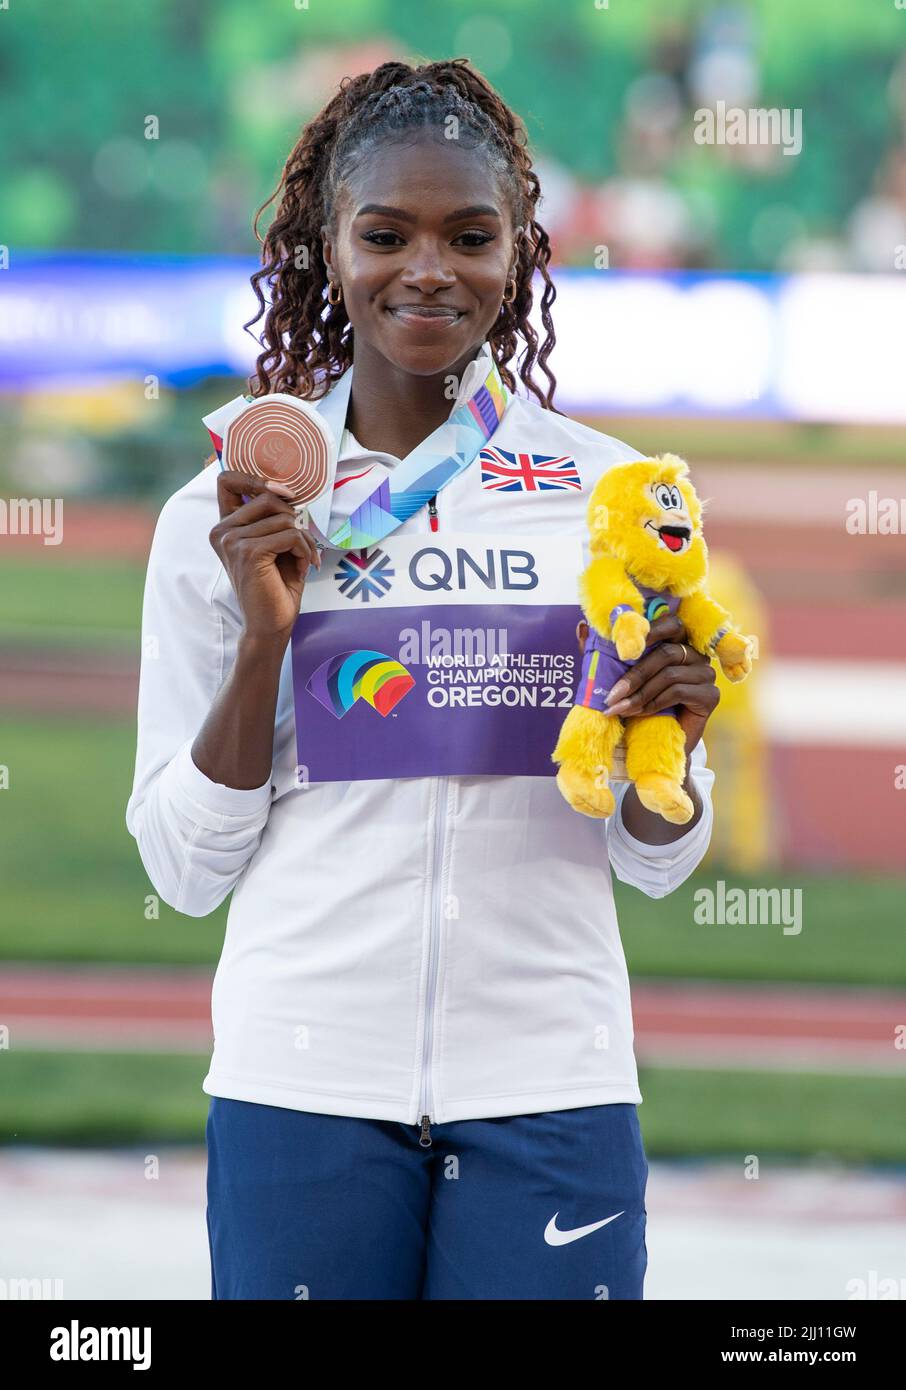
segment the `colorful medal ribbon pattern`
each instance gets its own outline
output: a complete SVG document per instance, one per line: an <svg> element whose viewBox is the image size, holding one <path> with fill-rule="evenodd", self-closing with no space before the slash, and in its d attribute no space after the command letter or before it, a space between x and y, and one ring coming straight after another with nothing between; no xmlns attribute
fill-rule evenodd
<svg viewBox="0 0 906 1390"><path fill-rule="evenodd" d="M511 394L500 378L496 363L492 362L486 378L467 401L452 411L450 417L377 487L327 539L331 547L343 550L366 549L380 541L421 508L444 486L472 463L481 448L494 433L506 409Z"/></svg>

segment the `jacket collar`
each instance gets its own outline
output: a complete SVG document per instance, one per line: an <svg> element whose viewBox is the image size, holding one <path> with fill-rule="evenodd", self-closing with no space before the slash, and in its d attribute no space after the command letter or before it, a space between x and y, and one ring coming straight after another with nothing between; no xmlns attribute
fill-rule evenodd
<svg viewBox="0 0 906 1390"><path fill-rule="evenodd" d="M323 397L309 403L316 408L326 424L332 440L329 468L330 481L324 492L309 507L309 514L320 532L326 534L332 506L332 496L351 394L354 367L350 366ZM450 413L470 398L486 377L493 360L490 344L486 340L463 374L455 400L451 402ZM361 457L376 456L374 452L362 449Z"/></svg>

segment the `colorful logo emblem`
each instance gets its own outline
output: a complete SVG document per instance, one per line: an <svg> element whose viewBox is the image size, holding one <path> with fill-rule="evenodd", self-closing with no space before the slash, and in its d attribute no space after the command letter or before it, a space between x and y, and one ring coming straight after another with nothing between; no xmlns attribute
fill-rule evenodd
<svg viewBox="0 0 906 1390"><path fill-rule="evenodd" d="M651 624L658 618L668 615L670 611L669 606L662 596L656 595L646 600L645 611L645 615Z"/></svg>
<svg viewBox="0 0 906 1390"><path fill-rule="evenodd" d="M369 554L365 549L344 553L334 574L341 593L348 598L369 602L371 598L382 598L390 588L395 573L389 556L379 548L374 548Z"/></svg>
<svg viewBox="0 0 906 1390"><path fill-rule="evenodd" d="M386 717L415 685L415 680L398 660L378 651L360 649L337 654L326 661L314 671L307 682L306 689L328 711L341 719L361 697L382 716Z"/></svg>

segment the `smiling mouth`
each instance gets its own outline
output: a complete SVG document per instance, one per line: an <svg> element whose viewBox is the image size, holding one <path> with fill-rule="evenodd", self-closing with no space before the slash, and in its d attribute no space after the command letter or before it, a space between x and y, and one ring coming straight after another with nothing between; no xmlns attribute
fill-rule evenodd
<svg viewBox="0 0 906 1390"><path fill-rule="evenodd" d="M427 306L403 305L388 308L388 312L401 323L413 325L448 326L459 321L464 316L463 312L449 306Z"/></svg>
<svg viewBox="0 0 906 1390"><path fill-rule="evenodd" d="M647 524L657 535L666 548L675 554L681 552L689 542L691 537L691 531L689 527L675 526L666 525L658 528L649 522Z"/></svg>

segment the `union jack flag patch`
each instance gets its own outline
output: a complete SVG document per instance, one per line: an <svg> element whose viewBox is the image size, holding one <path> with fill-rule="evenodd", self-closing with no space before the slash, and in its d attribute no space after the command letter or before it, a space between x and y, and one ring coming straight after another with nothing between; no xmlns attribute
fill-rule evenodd
<svg viewBox="0 0 906 1390"><path fill-rule="evenodd" d="M582 490L581 478L574 459L568 455L552 456L522 452L512 452L489 446L480 451L481 483L482 489L509 493L560 490Z"/></svg>

